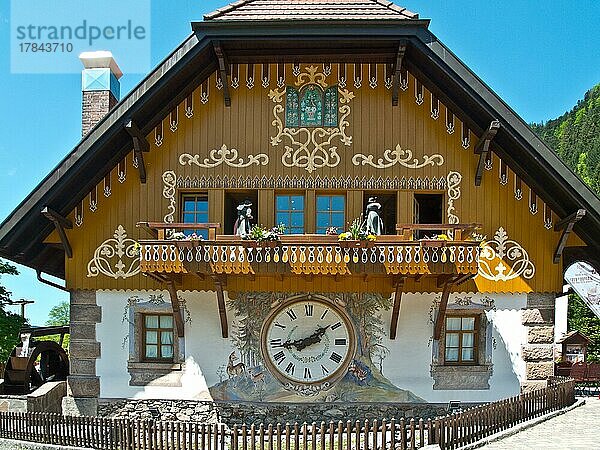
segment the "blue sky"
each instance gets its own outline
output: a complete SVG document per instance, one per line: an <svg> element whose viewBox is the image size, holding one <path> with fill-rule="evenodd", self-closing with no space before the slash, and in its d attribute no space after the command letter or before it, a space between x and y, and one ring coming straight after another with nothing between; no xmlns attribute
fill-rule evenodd
<svg viewBox="0 0 600 450"><path fill-rule="evenodd" d="M593 0L522 1L510 0L500 2L443 0L422 1L410 0L397 3L431 20L430 30L443 42L528 122L537 122L557 117L569 109L594 85L600 82L600 2ZM0 220L4 219L32 190L39 182L77 143L80 137L80 118L81 110L80 75L14 75L10 73L10 13L8 0L0 3L0 173ZM190 21L201 19L203 14L224 5L225 1L180 0L168 2L154 0L151 5L152 22L151 31L152 66L156 64L190 33ZM1 282L13 292L13 298L35 299L36 303L28 307L27 314L33 324L43 324L51 307L68 298L68 294L36 282L34 271L22 267L20 277L3 277ZM125 74L121 81L122 96L140 81L142 74ZM127 2L123 2L119 14L135 16Z"/></svg>

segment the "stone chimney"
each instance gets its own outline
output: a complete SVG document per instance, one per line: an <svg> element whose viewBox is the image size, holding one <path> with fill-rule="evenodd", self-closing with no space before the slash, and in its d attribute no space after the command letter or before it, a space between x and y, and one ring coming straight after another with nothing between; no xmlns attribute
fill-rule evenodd
<svg viewBox="0 0 600 450"><path fill-rule="evenodd" d="M121 70L114 59L112 53L107 51L97 51L95 52L85 52L80 54L79 58L83 64L84 68L82 72L82 136L84 136L115 106L119 99L120 93L120 84L119 80L122 76Z"/></svg>

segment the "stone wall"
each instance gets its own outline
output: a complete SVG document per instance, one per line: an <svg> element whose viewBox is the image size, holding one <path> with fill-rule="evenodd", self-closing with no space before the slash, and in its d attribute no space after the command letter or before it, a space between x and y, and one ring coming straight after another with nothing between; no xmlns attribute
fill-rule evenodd
<svg viewBox="0 0 600 450"><path fill-rule="evenodd" d="M99 404L98 415L108 417L145 418L160 420L171 420L194 421L209 423L243 424L278 423L336 421L412 417L430 418L447 413L446 404L414 403L268 403L220 402L177 400L124 400L111 402L104 401Z"/></svg>
<svg viewBox="0 0 600 450"><path fill-rule="evenodd" d="M100 391L100 383L99 378L96 374L96 359L100 357L100 344L96 338L96 324L101 322L102 318L101 307L96 304L96 292L91 290L72 290L70 298L70 343L69 348L70 374L67 380L67 396L63 400L63 413L67 415L95 415Z"/></svg>
<svg viewBox="0 0 600 450"><path fill-rule="evenodd" d="M527 342L522 348L522 357L526 364L526 380L522 383L521 390L525 392L546 387L548 379L554 375L554 332L555 294L537 293L529 293L527 299L527 308L521 311L522 323L527 332Z"/></svg>

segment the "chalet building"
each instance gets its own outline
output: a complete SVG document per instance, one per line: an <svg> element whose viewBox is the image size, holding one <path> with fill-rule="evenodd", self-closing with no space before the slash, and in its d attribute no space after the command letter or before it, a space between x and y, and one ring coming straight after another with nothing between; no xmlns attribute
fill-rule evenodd
<svg viewBox="0 0 600 450"><path fill-rule="evenodd" d="M42 281L46 273L64 279L71 301L70 374L64 408L68 412L95 413L99 399L197 399L222 401L316 403L489 401L544 386L553 372L555 294L562 292L564 268L579 259L600 267L600 201L502 100L428 30L429 20L385 0L242 0L212 12L192 25L193 33L119 102L119 67L108 52L83 54L83 139L0 226L0 256L36 269Z"/></svg>

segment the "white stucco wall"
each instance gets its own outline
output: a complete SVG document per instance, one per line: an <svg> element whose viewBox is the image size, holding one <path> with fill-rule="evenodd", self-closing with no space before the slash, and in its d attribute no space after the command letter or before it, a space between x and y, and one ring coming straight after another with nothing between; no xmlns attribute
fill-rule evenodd
<svg viewBox="0 0 600 450"><path fill-rule="evenodd" d="M487 401L517 394L519 390L519 380L524 377L525 366L520 356L521 346L526 340L526 330L521 324L520 309L526 307L526 294L488 296L494 299L495 309L487 309L486 314L493 326L492 335L497 346L492 351L493 373L489 390L445 391L432 389L433 381L430 375L433 345L430 341L433 327L428 314L435 294L403 294L397 336L394 341L385 338L383 343L391 351L383 363L383 374L396 386L408 390L430 402L446 402L450 400L475 401ZM184 292L179 294L185 299L193 323L185 325L185 343L179 347L186 360L185 369L181 388L148 386L144 387L130 387L127 366L130 346L129 342L123 343L124 338L130 334L130 324L122 319L129 298L135 295L145 299L149 298L150 292L98 291L97 304L102 307L102 322L97 325L97 337L101 345L101 357L97 362L97 373L100 377L102 398L209 398L207 387L220 381L217 373L220 367L227 363L228 355L235 350L230 340L222 338L215 294L211 292ZM386 335L389 331L390 311L382 311L381 315L385 323ZM478 294L468 294L475 301L482 297ZM231 329L233 314L227 311ZM166 291L152 294L162 293L165 300L169 298ZM452 294L450 300L451 304L456 295Z"/></svg>

